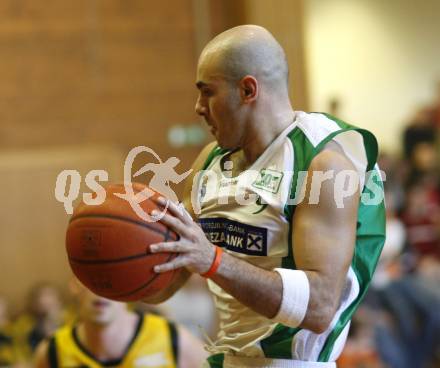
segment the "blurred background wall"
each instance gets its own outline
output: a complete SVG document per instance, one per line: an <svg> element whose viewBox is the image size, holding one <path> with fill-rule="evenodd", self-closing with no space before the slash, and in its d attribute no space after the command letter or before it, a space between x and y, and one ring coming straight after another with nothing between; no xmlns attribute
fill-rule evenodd
<svg viewBox="0 0 440 368"><path fill-rule="evenodd" d="M310 0L304 2L305 12L307 61L310 93L310 105L313 110L319 111L328 110L330 101L335 98L340 102L340 116L370 129L379 137L382 148L394 153L400 150L399 141L395 138L401 135L402 123L408 121L420 106L432 103L440 76L440 49L439 45L440 25L440 2L436 0L417 2L409 0L391 0L387 1L375 0Z"/></svg>
<svg viewBox="0 0 440 368"><path fill-rule="evenodd" d="M54 199L54 187L57 174L64 169L77 169L84 175L92 168L109 170L111 181L121 180L123 160L129 149L137 145L148 145L162 157L172 152L167 143L167 130L172 125L196 121L193 110L196 93L193 86L196 55L194 43L193 9L191 1L173 1L172 5L151 1L88 0L62 1L5 0L0 3L0 138L2 186L2 207L0 267L6 277L0 281L0 291L10 297L13 304L21 300L32 283L39 279L53 281L62 286L68 276L64 251L64 232L68 217L61 206ZM187 167L199 148L182 148L178 156Z"/></svg>
<svg viewBox="0 0 440 368"><path fill-rule="evenodd" d="M0 268L7 277L0 280L0 291L9 298L13 306L23 307L23 298L36 280L49 280L62 287L69 277L64 248L64 234L68 218L61 203L54 199L55 179L62 169L77 169L83 177L92 169L103 169L109 172L110 181L122 180L124 158L132 147L142 144L151 148L164 160L175 154L181 161L176 170L180 173L186 171L203 146L211 139L194 111L196 97L195 74L199 52L212 36L232 26L249 22L267 26L286 48L291 66L291 90L298 107L307 108L307 98L302 47L302 5L300 1L280 1L277 8L264 1L176 0L169 3L139 0L93 0L36 2L29 0L5 0L0 3L0 170L4 179L0 196L3 220L0 224ZM182 185L173 187L180 194ZM140 157L141 161L153 157Z"/></svg>
<svg viewBox="0 0 440 368"><path fill-rule="evenodd" d="M141 143L161 148L157 138L173 123L189 121L194 118L192 110L195 94L193 86L195 54L191 0L176 1L170 6L151 1L100 1L96 0L58 1L5 0L0 3L0 44L1 56L0 81L0 107L1 128L0 133L2 148L31 148L52 145L66 146L87 143L115 143L128 147Z"/></svg>

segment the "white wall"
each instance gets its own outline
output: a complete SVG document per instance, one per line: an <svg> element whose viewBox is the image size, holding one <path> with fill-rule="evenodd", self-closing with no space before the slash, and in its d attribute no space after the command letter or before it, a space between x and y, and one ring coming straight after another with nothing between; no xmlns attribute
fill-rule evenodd
<svg viewBox="0 0 440 368"><path fill-rule="evenodd" d="M440 80L440 0L425 0L418 2L411 0L305 0L306 54L308 66L310 105L312 111L328 111L328 99L333 96L339 97L342 103L340 117L374 132L379 140L382 150L395 151L400 150L400 135L405 123L417 107L431 102L435 94L436 82Z"/></svg>

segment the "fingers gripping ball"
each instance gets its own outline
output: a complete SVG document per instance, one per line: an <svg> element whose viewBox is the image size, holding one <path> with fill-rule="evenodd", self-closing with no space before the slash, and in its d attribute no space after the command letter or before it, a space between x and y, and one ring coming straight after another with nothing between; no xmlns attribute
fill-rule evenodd
<svg viewBox="0 0 440 368"><path fill-rule="evenodd" d="M70 265L74 273L81 282L94 293L103 297L120 301L136 301L153 295L171 285L181 271L179 269L163 273L155 273L153 269L155 265L168 262L178 255L174 253L151 253L149 248L151 244L160 242L177 240L177 234L159 222L149 222L140 218L131 207L128 201L114 194L125 193L123 184L106 186L106 199L101 205L88 205L81 203L75 210L70 220L66 235L66 248ZM147 199L139 204L145 213L150 214L157 206L151 199ZM137 193L147 187L141 184L133 184L133 192Z"/></svg>

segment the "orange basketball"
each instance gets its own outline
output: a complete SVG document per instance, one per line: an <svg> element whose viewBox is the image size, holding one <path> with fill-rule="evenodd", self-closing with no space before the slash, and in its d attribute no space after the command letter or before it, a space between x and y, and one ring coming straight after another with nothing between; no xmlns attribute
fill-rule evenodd
<svg viewBox="0 0 440 368"><path fill-rule="evenodd" d="M158 264L166 263L176 257L176 253L160 253L152 254L149 249L150 245L159 242L177 240L179 236L160 222L149 222L139 217L132 208L127 200L118 197L115 193L126 193L123 184L106 186L106 199L101 205L88 205L81 203L75 210L70 220L66 235L66 248L70 265L74 273L81 282L94 293L103 297L120 301L136 301L153 295L170 285L180 271L176 270L159 274L154 272L153 267ZM158 207L151 199L147 199L139 204L143 211L149 215L152 209ZM137 193L147 187L141 184L133 184L133 192Z"/></svg>

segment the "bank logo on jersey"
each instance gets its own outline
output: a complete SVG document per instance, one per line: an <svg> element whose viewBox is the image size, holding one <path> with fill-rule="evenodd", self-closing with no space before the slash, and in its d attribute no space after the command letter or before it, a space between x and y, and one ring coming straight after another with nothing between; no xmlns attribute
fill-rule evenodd
<svg viewBox="0 0 440 368"><path fill-rule="evenodd" d="M256 188L264 190L276 194L278 191L283 177L283 173L270 169L261 169L259 174L256 180L251 184Z"/></svg>
<svg viewBox="0 0 440 368"><path fill-rule="evenodd" d="M246 248L249 250L255 249L253 250L261 251L263 248L263 237L258 233L248 233L248 235L246 243Z"/></svg>
<svg viewBox="0 0 440 368"><path fill-rule="evenodd" d="M258 256L267 256L267 229L253 226L224 218L204 218L199 220L203 230L208 239L214 244L225 248L232 251L244 254Z"/></svg>

